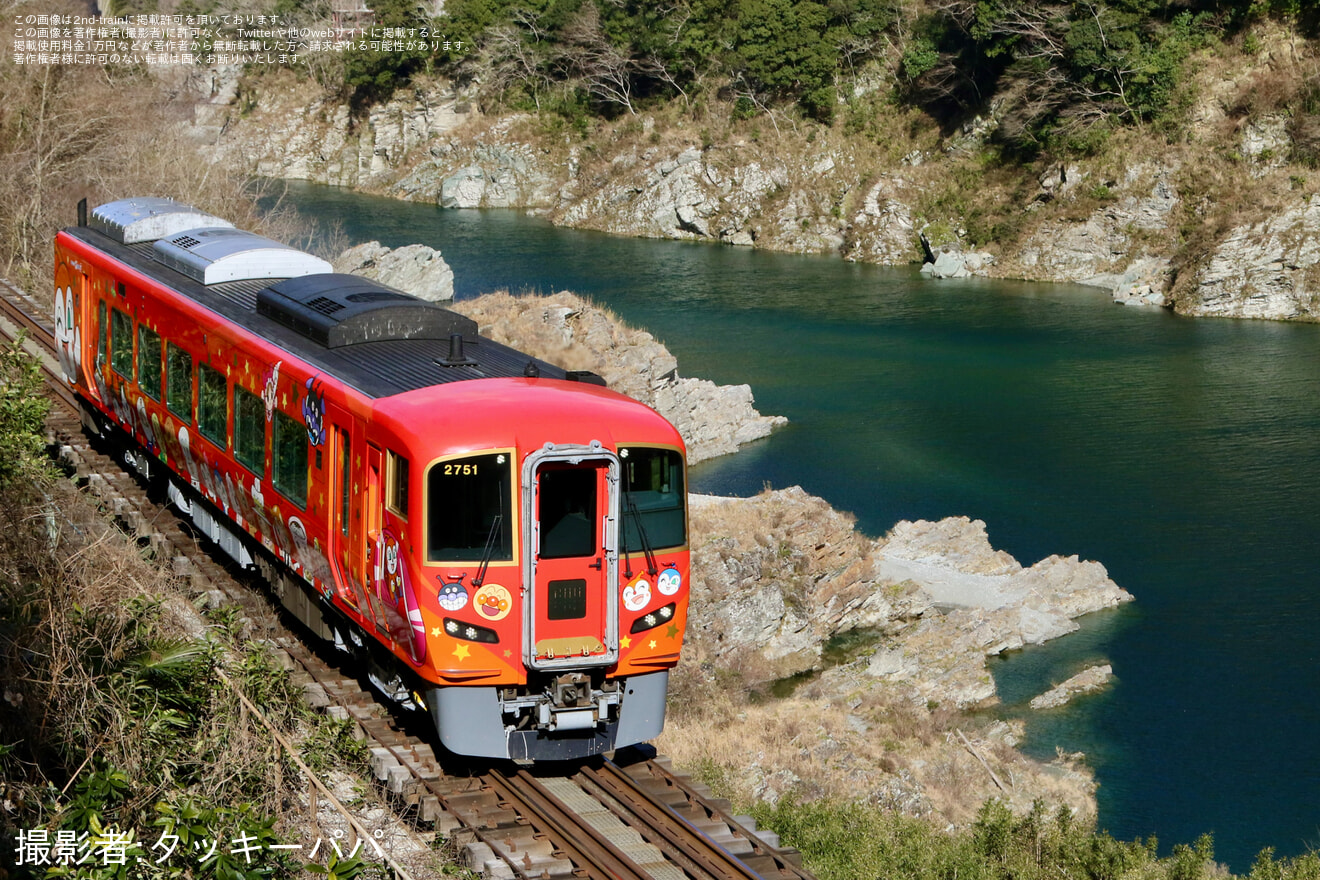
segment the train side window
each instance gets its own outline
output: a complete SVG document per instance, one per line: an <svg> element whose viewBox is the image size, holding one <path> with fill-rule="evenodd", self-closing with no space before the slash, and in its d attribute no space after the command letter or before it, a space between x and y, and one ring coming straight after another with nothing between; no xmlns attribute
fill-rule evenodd
<svg viewBox="0 0 1320 880"><path fill-rule="evenodd" d="M191 420L193 399L192 386L192 357L190 353L173 343L167 343L166 372L166 403L169 410L185 420Z"/></svg>
<svg viewBox="0 0 1320 880"><path fill-rule="evenodd" d="M226 376L221 372L205 364L198 364L198 388L197 421L198 429L202 435L224 449L226 445L226 433L228 421Z"/></svg>
<svg viewBox="0 0 1320 880"><path fill-rule="evenodd" d="M161 358L162 352L160 335L144 324L138 323L138 335L137 382L141 391L154 400L159 401L161 397L162 379Z"/></svg>
<svg viewBox="0 0 1320 880"><path fill-rule="evenodd" d="M236 386L233 395L233 444L234 456L241 464L261 479L264 475L265 423L265 404L259 396Z"/></svg>
<svg viewBox="0 0 1320 880"><path fill-rule="evenodd" d="M406 520L408 513L409 460L389 450L387 468L387 492L386 503L390 510Z"/></svg>
<svg viewBox="0 0 1320 880"><path fill-rule="evenodd" d="M108 332L107 309L105 301L99 301L98 306L98 354L96 367L98 375L106 359L108 347Z"/></svg>
<svg viewBox="0 0 1320 880"><path fill-rule="evenodd" d="M274 414L273 461L273 483L277 491L301 508L305 508L308 482L308 444L307 429L301 421L277 410Z"/></svg>
<svg viewBox="0 0 1320 880"><path fill-rule="evenodd" d="M132 319L128 314L117 309L113 309L111 313L111 368L123 378L132 378L134 358L133 352Z"/></svg>

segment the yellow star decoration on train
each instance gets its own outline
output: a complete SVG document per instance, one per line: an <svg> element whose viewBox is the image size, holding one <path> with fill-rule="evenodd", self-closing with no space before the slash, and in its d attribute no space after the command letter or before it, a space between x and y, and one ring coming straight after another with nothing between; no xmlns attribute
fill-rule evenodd
<svg viewBox="0 0 1320 880"><path fill-rule="evenodd" d="M657 646L657 642L654 640L650 640L649 643L649 648L654 650Z"/></svg>
<svg viewBox="0 0 1320 880"><path fill-rule="evenodd" d="M623 648L628 648L631 644L631 640L629 636L624 636L620 641L620 646Z"/></svg>
<svg viewBox="0 0 1320 880"><path fill-rule="evenodd" d="M507 649L503 651L504 658L508 659L512 657L512 651Z"/></svg>
<svg viewBox="0 0 1320 880"><path fill-rule="evenodd" d="M454 656L461 660L467 659L469 655L469 647L464 644L459 644L453 652L453 656Z"/></svg>
<svg viewBox="0 0 1320 880"><path fill-rule="evenodd" d="M439 637L442 633L441 627L436 626L431 629L431 635L434 637Z"/></svg>

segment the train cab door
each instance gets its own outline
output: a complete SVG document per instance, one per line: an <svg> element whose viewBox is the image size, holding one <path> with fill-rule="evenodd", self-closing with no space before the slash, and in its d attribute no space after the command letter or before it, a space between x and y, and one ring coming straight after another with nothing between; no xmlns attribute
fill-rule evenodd
<svg viewBox="0 0 1320 880"><path fill-rule="evenodd" d="M338 593L344 602L357 610L360 615L378 628L382 625L368 596L367 585L371 583L374 549L370 536L371 515L366 487L368 480L366 446L362 423L332 405L327 405L327 420L332 424L331 437L334 466L334 490L335 502L332 507L330 535Z"/></svg>
<svg viewBox="0 0 1320 880"><path fill-rule="evenodd" d="M387 618L387 608L380 595L381 587L384 581L383 488L383 457L381 448L370 442L365 444L364 489L354 503L360 504L364 526L364 539L361 545L363 555L364 573L367 578L366 596L371 610L370 615L379 634L392 639L390 623Z"/></svg>
<svg viewBox="0 0 1320 880"><path fill-rule="evenodd" d="M371 564L370 583L367 591L378 633L406 649L405 636L408 632L408 625L404 616L400 614L398 601L395 595L396 580L393 576L400 562L397 558L398 545L387 539L384 529L384 491L385 459L381 447L369 442L366 449L366 489L362 503L365 505L364 514L367 530L368 559Z"/></svg>
<svg viewBox="0 0 1320 880"><path fill-rule="evenodd" d="M523 467L524 509L527 513L524 537L525 555L524 576L527 586L524 643L527 666L538 670L612 664L618 658L618 583L619 462L617 457L595 441L589 446L550 446L528 456Z"/></svg>

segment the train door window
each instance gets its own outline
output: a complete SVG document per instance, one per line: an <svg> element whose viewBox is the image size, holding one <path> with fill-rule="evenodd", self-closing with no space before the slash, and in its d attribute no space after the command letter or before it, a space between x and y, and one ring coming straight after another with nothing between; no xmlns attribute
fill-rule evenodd
<svg viewBox="0 0 1320 880"><path fill-rule="evenodd" d="M265 404L259 396L236 386L233 395L233 446L235 458L259 478L264 477L265 425Z"/></svg>
<svg viewBox="0 0 1320 880"><path fill-rule="evenodd" d="M340 495L341 517L341 534L346 537L349 533L350 511L350 504L352 496L351 483L351 458L350 437L348 432L337 428L337 435L340 441L339 445L340 457Z"/></svg>
<svg viewBox="0 0 1320 880"><path fill-rule="evenodd" d="M276 410L274 414L273 457L273 483L277 491L301 508L305 508L308 482L308 441L306 428L301 421Z"/></svg>
<svg viewBox="0 0 1320 880"><path fill-rule="evenodd" d="M575 558L595 555L599 550L595 527L597 520L597 471L593 468L547 469L540 472L539 499L539 515L542 533L539 557L546 559Z"/></svg>
<svg viewBox="0 0 1320 880"><path fill-rule="evenodd" d="M391 451L388 453L387 468L387 479L386 502L389 509L406 520L408 512L409 460Z"/></svg>
<svg viewBox="0 0 1320 880"><path fill-rule="evenodd" d="M140 390L155 401L161 400L162 376L162 359L161 338L159 334L144 324L139 323L137 337L138 347L137 370L137 382Z"/></svg>
<svg viewBox="0 0 1320 880"><path fill-rule="evenodd" d="M108 341L107 307L105 301L99 301L98 306L98 354L96 367L98 375L107 357Z"/></svg>
<svg viewBox="0 0 1320 880"><path fill-rule="evenodd" d="M193 400L192 385L192 357L190 353L173 343L167 343L166 372L166 403L169 410L184 419L191 421Z"/></svg>
<svg viewBox="0 0 1320 880"><path fill-rule="evenodd" d="M122 377L129 378L133 376L133 353L132 320L128 314L117 309L113 309L111 313L111 368Z"/></svg>
<svg viewBox="0 0 1320 880"><path fill-rule="evenodd" d="M198 377L197 425L201 434L224 449L226 445L226 433L228 421L226 377L222 372L205 364L198 364Z"/></svg>

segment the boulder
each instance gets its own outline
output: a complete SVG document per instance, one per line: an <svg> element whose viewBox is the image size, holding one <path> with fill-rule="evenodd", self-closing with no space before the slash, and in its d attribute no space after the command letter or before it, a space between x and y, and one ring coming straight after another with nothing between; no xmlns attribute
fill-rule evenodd
<svg viewBox="0 0 1320 880"><path fill-rule="evenodd" d="M1110 288L1114 302L1122 305L1163 307L1169 304L1165 292L1168 288L1173 273L1170 260L1157 258L1144 258L1131 263L1122 273L1097 276L1080 282L1088 285Z"/></svg>
<svg viewBox="0 0 1320 880"><path fill-rule="evenodd" d="M648 332L627 326L613 315L566 291L546 296L514 297L506 293L492 294L459 304L456 308L478 321L483 334L565 368L589 370L602 376L613 389L654 407L678 428L688 447L688 461L693 463L734 451L741 445L764 436L787 420L780 416L763 416L755 409L751 389L748 385L720 386L707 380L679 377L675 357Z"/></svg>
<svg viewBox="0 0 1320 880"><path fill-rule="evenodd" d="M425 300L434 301L452 300L454 293L454 273L439 252L427 246L418 244L392 249L373 241L349 248L332 262L336 272L355 274L373 279Z"/></svg>
<svg viewBox="0 0 1320 880"><path fill-rule="evenodd" d="M1112 677L1112 666L1107 664L1090 667L1044 693L1033 698L1029 704L1032 709L1042 709L1059 707L1070 701L1074 696L1097 691L1106 686Z"/></svg>

